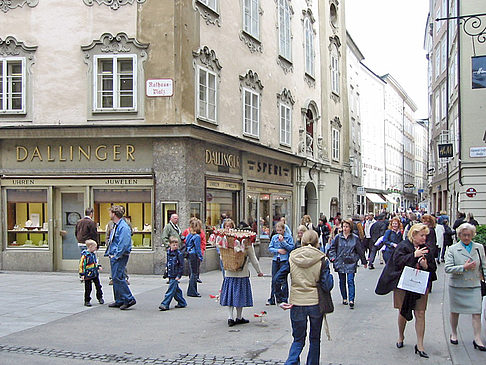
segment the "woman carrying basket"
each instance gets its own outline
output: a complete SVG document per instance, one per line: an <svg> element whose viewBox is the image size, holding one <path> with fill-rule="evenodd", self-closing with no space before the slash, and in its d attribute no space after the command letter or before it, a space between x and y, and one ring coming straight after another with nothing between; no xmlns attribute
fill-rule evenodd
<svg viewBox="0 0 486 365"><path fill-rule="evenodd" d="M248 266L249 260L257 272L259 277L264 276L259 265L252 243L251 243L245 247L246 256L241 270L235 271L225 269L225 276L223 281L220 299L220 305L228 307L229 311L228 321L227 322L229 327L240 324L245 324L250 321L242 317L242 313L243 307L253 307L253 302L251 285L249 280L250 272ZM236 320L234 316L234 309L236 306ZM231 226L231 224L225 224L225 226Z"/></svg>

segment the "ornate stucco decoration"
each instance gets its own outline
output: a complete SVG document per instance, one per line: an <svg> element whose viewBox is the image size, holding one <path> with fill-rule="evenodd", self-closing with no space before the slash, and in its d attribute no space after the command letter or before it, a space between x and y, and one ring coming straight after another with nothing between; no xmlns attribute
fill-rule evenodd
<svg viewBox="0 0 486 365"><path fill-rule="evenodd" d="M293 64L288 61L284 58L280 56L277 56L277 60L276 61L278 65L282 68L285 74L287 74L293 72Z"/></svg>
<svg viewBox="0 0 486 365"><path fill-rule="evenodd" d="M304 80L310 88L315 88L316 83L315 79L306 73L304 76Z"/></svg>
<svg viewBox="0 0 486 365"><path fill-rule="evenodd" d="M22 42L18 41L12 36L7 36L3 41L0 37L0 56L6 57L10 56L17 57L25 57L30 60L33 60L33 54L36 50L38 46L27 46Z"/></svg>
<svg viewBox="0 0 486 365"><path fill-rule="evenodd" d="M280 102L284 103L290 106L293 106L295 102L295 101L291 93L291 91L286 88L284 88L281 93L277 93L277 98L279 101Z"/></svg>
<svg viewBox="0 0 486 365"><path fill-rule="evenodd" d="M84 3L89 6L93 6L95 2L99 5L105 5L109 6L114 10L118 10L121 6L133 4L135 1L139 4L143 4L146 0L83 0Z"/></svg>
<svg viewBox="0 0 486 365"><path fill-rule="evenodd" d="M39 0L0 0L0 9L5 13L11 9L17 8L18 7L22 7L26 4L30 7L34 7L38 4Z"/></svg>
<svg viewBox="0 0 486 365"><path fill-rule="evenodd" d="M192 52L195 62L196 63L209 69L216 73L220 76L221 71L222 67L220 64L215 52L205 45L198 50Z"/></svg>
<svg viewBox="0 0 486 365"><path fill-rule="evenodd" d="M242 30L240 30L239 35L240 40L249 48L251 53L253 53L258 52L263 53L263 46L260 41L257 40Z"/></svg>
<svg viewBox="0 0 486 365"><path fill-rule="evenodd" d="M113 35L109 33L104 33L99 40L95 40L89 45L80 47L85 54L85 61L91 68L91 60L93 55L100 54L138 54L140 62L138 63L140 68L143 62L147 59L147 49L149 45L138 42L135 38L129 38L126 33L121 32L116 35Z"/></svg>
<svg viewBox="0 0 486 365"><path fill-rule="evenodd" d="M315 16L314 18L313 13L311 9L312 8L302 9L303 18L302 16L302 22L306 17L310 17L309 18L312 24L316 23L315 22ZM314 32L315 34L315 30L313 30Z"/></svg>
<svg viewBox="0 0 486 365"><path fill-rule="evenodd" d="M197 11L204 20L206 24L211 25L216 25L221 28L221 24L219 15L215 10L208 7L203 3L202 3L197 0L192 0L194 10Z"/></svg>
<svg viewBox="0 0 486 365"><path fill-rule="evenodd" d="M331 50L332 45L335 45L338 51L339 56L341 56L339 50L341 46L341 42L339 36L336 35L334 36L329 37L329 40L330 44L329 49Z"/></svg>
<svg viewBox="0 0 486 365"><path fill-rule="evenodd" d="M251 70L248 70L246 74L242 75L239 75L240 82L242 87L250 88L251 89L260 94L263 89L263 85L261 82L257 73Z"/></svg>
<svg viewBox="0 0 486 365"><path fill-rule="evenodd" d="M337 116L335 116L330 122L331 126L333 126L340 129L342 126L342 124L339 117Z"/></svg>

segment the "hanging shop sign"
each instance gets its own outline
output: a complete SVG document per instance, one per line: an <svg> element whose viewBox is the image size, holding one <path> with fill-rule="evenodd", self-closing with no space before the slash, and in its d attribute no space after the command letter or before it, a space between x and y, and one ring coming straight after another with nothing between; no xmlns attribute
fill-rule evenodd
<svg viewBox="0 0 486 365"><path fill-rule="evenodd" d="M439 158L452 158L453 156L453 145L452 143L449 143L445 144L438 144L438 150Z"/></svg>
<svg viewBox="0 0 486 365"><path fill-rule="evenodd" d="M472 57L472 89L477 89L486 88L486 56L479 56L475 57Z"/></svg>

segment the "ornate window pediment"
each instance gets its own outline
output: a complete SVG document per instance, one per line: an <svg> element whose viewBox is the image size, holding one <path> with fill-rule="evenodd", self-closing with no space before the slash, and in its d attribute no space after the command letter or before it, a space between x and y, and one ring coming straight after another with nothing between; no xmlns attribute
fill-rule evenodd
<svg viewBox="0 0 486 365"><path fill-rule="evenodd" d="M199 65L209 69L214 72L220 76L222 67L220 64L215 52L205 45L198 50L193 52L194 62Z"/></svg>
<svg viewBox="0 0 486 365"><path fill-rule="evenodd" d="M340 47L341 47L341 42L339 36L336 35L334 36L329 37L329 41L330 43L329 47L330 51L333 45L338 49L338 52ZM339 56L341 56L340 54L339 52Z"/></svg>
<svg viewBox="0 0 486 365"><path fill-rule="evenodd" d="M0 37L0 57L25 57L29 59L33 59L33 54L36 50L38 46L27 46L22 42L18 41L12 36L7 36L3 41Z"/></svg>
<svg viewBox="0 0 486 365"><path fill-rule="evenodd" d="M0 9L5 13L12 9L19 7L22 7L27 4L30 7L34 7L38 4L39 0L0 0Z"/></svg>
<svg viewBox="0 0 486 365"><path fill-rule="evenodd" d="M291 93L291 91L286 88L284 88L281 93L277 93L277 98L279 101L279 103L284 103L288 105L293 106L295 102L295 101Z"/></svg>
<svg viewBox="0 0 486 365"><path fill-rule="evenodd" d="M342 127L342 124L339 117L337 116L335 116L330 122L331 126L332 126L339 129Z"/></svg>
<svg viewBox="0 0 486 365"><path fill-rule="evenodd" d="M204 20L206 24L216 25L221 28L220 17L218 11L219 1L213 1L213 2L201 0L192 0L194 10L197 11ZM210 7L214 2L214 8Z"/></svg>
<svg viewBox="0 0 486 365"><path fill-rule="evenodd" d="M263 85L261 82L257 73L252 71L253 70L248 70L246 74L244 75L240 75L239 77L241 85L241 87L243 87L251 89L260 94L263 89Z"/></svg>
<svg viewBox="0 0 486 365"><path fill-rule="evenodd" d="M89 59L93 53L104 54L121 54L138 53L143 60L145 60L147 56L146 50L149 45L140 43L134 38L129 38L126 33L119 33L115 36L109 33L104 33L99 40L95 40L89 45L80 47L85 53L86 59Z"/></svg>
<svg viewBox="0 0 486 365"><path fill-rule="evenodd" d="M121 6L127 5L131 5L135 2L139 4L143 4L146 0L83 0L84 3L89 6L93 6L95 2L99 5L105 5L110 7L114 10L118 10Z"/></svg>

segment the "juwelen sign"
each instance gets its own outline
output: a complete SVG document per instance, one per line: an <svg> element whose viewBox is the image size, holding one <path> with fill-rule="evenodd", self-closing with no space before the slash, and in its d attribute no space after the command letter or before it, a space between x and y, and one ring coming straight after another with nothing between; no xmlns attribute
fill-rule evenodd
<svg viewBox="0 0 486 365"><path fill-rule="evenodd" d="M466 195L471 198L475 197L477 193L476 189L472 188L468 188L466 191Z"/></svg>

